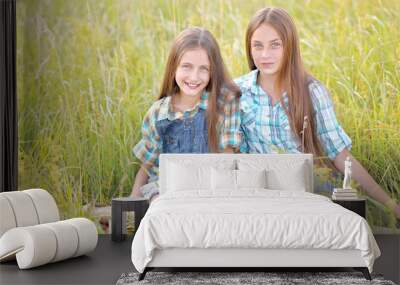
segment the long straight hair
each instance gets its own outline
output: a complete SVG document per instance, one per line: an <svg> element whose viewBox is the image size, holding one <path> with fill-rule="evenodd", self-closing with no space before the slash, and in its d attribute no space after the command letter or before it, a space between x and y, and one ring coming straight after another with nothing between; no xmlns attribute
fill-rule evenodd
<svg viewBox="0 0 400 285"><path fill-rule="evenodd" d="M218 152L218 141L217 126L219 113L221 113L224 106L218 103L219 99L223 99L223 102L229 102L232 100L237 100L240 96L240 90L230 77L223 61L218 44L210 32L204 28L196 27L192 27L184 30L177 36L172 45L167 62L163 80L160 92L159 99L179 93L180 89L176 82L175 77L176 71L180 61L184 53L190 50L201 48L205 50L208 56L210 63L210 80L205 90L209 93L208 100L208 104L206 113L208 129L208 144L210 152Z"/></svg>
<svg viewBox="0 0 400 285"><path fill-rule="evenodd" d="M304 129L304 152L313 154L316 156L322 156L324 155L316 133L316 123L313 116L313 109L308 87L309 82L313 78L305 70L300 54L299 39L297 31L294 22L290 16L284 9L278 8L265 8L256 12L249 23L246 34L246 52L248 63L250 70L255 70L256 68L251 52L251 39L254 32L260 25L267 24L274 28L280 37L283 43L283 57L281 67L277 79L277 85L280 90L286 89L288 96L288 109L284 103L282 96L280 100L281 104L285 110L288 117L291 129L299 140L302 138L303 126L306 115L308 119L308 127Z"/></svg>

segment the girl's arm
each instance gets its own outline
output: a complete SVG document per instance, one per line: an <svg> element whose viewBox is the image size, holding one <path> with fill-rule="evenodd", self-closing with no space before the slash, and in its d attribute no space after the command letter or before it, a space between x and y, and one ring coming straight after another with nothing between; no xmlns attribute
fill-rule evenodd
<svg viewBox="0 0 400 285"><path fill-rule="evenodd" d="M136 144L133 150L134 155L142 162L141 166L136 175L135 180L130 196L133 197L141 197L140 188L144 185L148 183L149 177L148 170L151 170L153 166L156 162L158 158L160 151L162 148L162 143L159 135L157 131L156 124L157 118L161 105L165 101L159 100L152 105L143 118L143 122L141 128L142 137L140 141Z"/></svg>
<svg viewBox="0 0 400 285"><path fill-rule="evenodd" d="M357 159L352 156L346 148L338 154L334 160L334 164L337 169L344 174L344 162L347 156L351 157L352 165L352 178L359 183L369 196L388 207L395 212L397 219L400 219L400 204L396 204L394 200L390 198L388 194L377 184L371 176L366 170L360 163Z"/></svg>
<svg viewBox="0 0 400 285"><path fill-rule="evenodd" d="M148 179L149 177L144 166L142 165L137 173L135 177L135 180L130 197L141 197L141 193L140 193L139 189L148 182Z"/></svg>
<svg viewBox="0 0 400 285"><path fill-rule="evenodd" d="M223 101L219 102L223 107L223 117L221 120L221 131L219 137L219 148L222 152L227 153L234 153L238 152L242 139L242 134L240 128L241 124L240 111L240 98L235 98L235 97L227 101Z"/></svg>

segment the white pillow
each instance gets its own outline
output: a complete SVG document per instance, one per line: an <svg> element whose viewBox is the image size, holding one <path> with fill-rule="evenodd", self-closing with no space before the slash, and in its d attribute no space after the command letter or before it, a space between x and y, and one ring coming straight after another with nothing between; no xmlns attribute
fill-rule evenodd
<svg viewBox="0 0 400 285"><path fill-rule="evenodd" d="M231 191L240 189L241 188L267 188L267 181L266 170L238 170L220 169L212 168L211 172L212 174L211 178L212 184L212 188L214 191L229 190Z"/></svg>
<svg viewBox="0 0 400 285"><path fill-rule="evenodd" d="M181 191L197 189L211 189L211 167L189 165L173 163L169 163L168 166L167 191Z"/></svg>
<svg viewBox="0 0 400 285"><path fill-rule="evenodd" d="M266 169L262 169L264 170L236 170L236 174L237 188L267 188L267 173Z"/></svg>
<svg viewBox="0 0 400 285"><path fill-rule="evenodd" d="M305 161L294 161L284 159L280 160L276 160L272 163L268 163L267 161L257 160L252 161L250 160L242 161L238 160L238 168L241 170L254 170L266 169L267 183L267 188L275 190L302 191L306 191L307 187L307 175L308 175Z"/></svg>
<svg viewBox="0 0 400 285"><path fill-rule="evenodd" d="M306 166L304 162L300 163L292 164L290 166L282 168L278 166L273 169L268 170L267 174L268 188L272 189L294 191L303 191L305 192L307 188L307 184L305 170L305 166Z"/></svg>
<svg viewBox="0 0 400 285"><path fill-rule="evenodd" d="M223 189L226 190L236 190L236 170L228 169L219 169L212 167L211 173L212 173L211 179L212 183L212 189L215 190Z"/></svg>

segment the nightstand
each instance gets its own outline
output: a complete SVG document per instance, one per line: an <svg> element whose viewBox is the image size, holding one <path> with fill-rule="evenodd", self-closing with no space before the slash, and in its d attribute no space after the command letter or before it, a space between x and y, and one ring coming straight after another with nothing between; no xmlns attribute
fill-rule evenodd
<svg viewBox="0 0 400 285"><path fill-rule="evenodd" d="M340 205L345 208L354 212L361 216L361 217L366 218L366 199L364 198L356 198L358 199L346 200L336 200L332 199L333 202Z"/></svg>
<svg viewBox="0 0 400 285"><path fill-rule="evenodd" d="M149 199L145 198L120 197L122 198L112 198L112 230L111 237L112 241L121 241L125 238L122 233L122 218L123 212L128 211L134 211L135 221L134 227L136 232L141 220L144 216L149 206Z"/></svg>

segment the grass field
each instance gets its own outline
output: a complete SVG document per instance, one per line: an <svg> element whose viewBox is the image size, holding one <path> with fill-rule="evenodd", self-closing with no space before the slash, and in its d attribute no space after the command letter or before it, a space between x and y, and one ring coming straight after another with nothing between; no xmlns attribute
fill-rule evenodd
<svg viewBox="0 0 400 285"><path fill-rule="evenodd" d="M87 215L81 207L92 200L99 204L108 204L111 197L129 194L138 165L130 151L140 137L140 127L142 116L157 96L171 40L185 27L195 25L207 27L216 37L231 75L235 77L248 72L244 46L244 33L251 14L265 6L266 1L217 0L213 1L123 0L17 0L17 42L19 130L19 189L41 187L49 190L55 197L64 217ZM352 153L364 165L383 188L396 200L400 198L400 0L377 1L321 1L269 1L270 5L284 7L294 18L300 34L303 59L309 71L326 85L331 92L339 120L353 141ZM373 225L394 226L394 218L370 201L368 220Z"/></svg>

